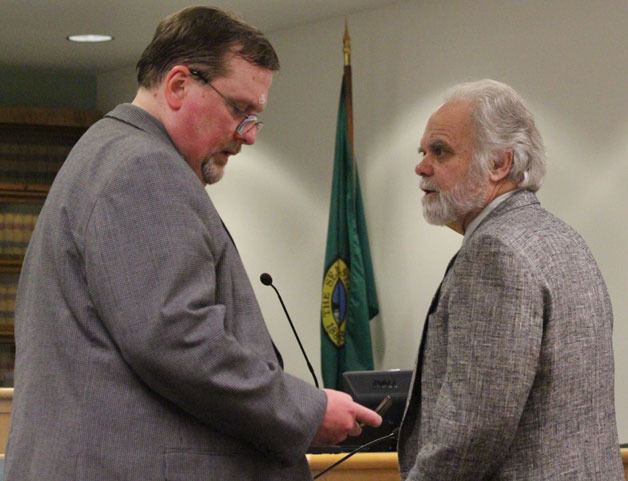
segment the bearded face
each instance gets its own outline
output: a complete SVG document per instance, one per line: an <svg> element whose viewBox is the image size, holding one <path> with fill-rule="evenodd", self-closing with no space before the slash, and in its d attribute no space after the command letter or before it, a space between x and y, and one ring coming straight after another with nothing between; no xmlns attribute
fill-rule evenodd
<svg viewBox="0 0 628 481"><path fill-rule="evenodd" d="M453 223L462 223L464 219L480 211L485 205L486 192L489 184L487 176L483 172L477 161L472 161L467 174L450 188L445 189L438 185L438 181L433 177L422 177L420 184L421 189L427 193L422 199L423 216L428 223L436 225L449 225Z"/></svg>
<svg viewBox="0 0 628 481"><path fill-rule="evenodd" d="M475 154L475 137L474 126L471 115L472 105L464 100L443 105L430 117L420 143L419 152L423 158L416 167L415 172L421 178L420 185L425 194L422 200L424 216L429 223L450 226L456 230L463 232L465 226L486 204L490 188L489 173L483 170L480 160Z"/></svg>

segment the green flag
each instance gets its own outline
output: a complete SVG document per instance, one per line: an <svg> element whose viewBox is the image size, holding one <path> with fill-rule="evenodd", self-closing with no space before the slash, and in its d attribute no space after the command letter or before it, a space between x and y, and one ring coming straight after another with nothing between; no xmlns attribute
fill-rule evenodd
<svg viewBox="0 0 628 481"><path fill-rule="evenodd" d="M352 132L351 65L345 65L338 113L333 178L325 260L325 269L322 288L321 317L321 353L323 378L325 387L339 389L341 385L341 374L346 371L373 370L372 349L369 322L379 312L357 169L353 159Z"/></svg>

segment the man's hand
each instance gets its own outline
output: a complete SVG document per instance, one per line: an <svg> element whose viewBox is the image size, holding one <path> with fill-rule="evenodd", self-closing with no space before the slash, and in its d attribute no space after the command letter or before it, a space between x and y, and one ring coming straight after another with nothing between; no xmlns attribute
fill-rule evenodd
<svg viewBox="0 0 628 481"><path fill-rule="evenodd" d="M354 402L348 394L329 389L324 390L327 396L327 402L326 411L323 420L313 441L312 445L325 445L336 444L343 441L349 436L358 436L362 430L359 424L377 427L382 423L382 419L380 415L373 411L361 405Z"/></svg>

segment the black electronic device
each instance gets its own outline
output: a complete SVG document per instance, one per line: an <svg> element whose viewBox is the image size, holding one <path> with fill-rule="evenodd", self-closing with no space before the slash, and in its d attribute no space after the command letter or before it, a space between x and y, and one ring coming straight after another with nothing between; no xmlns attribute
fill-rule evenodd
<svg viewBox="0 0 628 481"><path fill-rule="evenodd" d="M342 390L351 395L354 401L371 408L376 407L388 394L393 398L393 404L399 404L395 401L403 401L404 405L409 389L412 376L412 370L391 369L393 370L367 371L349 371L342 374L343 384Z"/></svg>
<svg viewBox="0 0 628 481"><path fill-rule="evenodd" d="M354 437L349 437L337 446L327 446L314 448L309 452L318 453L323 452L327 453L348 452L375 439L383 437L391 433L400 426L412 378L412 370L393 369L395 370L363 371L351 371L343 373L342 390L351 395L354 401L374 410L389 395L392 401L389 408L383 415L383 421L381 426L376 429L365 425L361 435ZM396 451L396 439L392 438L386 441L372 446L364 450L383 452Z"/></svg>
<svg viewBox="0 0 628 481"><path fill-rule="evenodd" d="M374 410L386 396L390 396L393 401L383 417L382 426L376 428L365 427L361 435L356 437L349 437L340 445L343 450L347 451L376 439L387 435L400 426L403 415L412 377L412 370L392 369L394 370L364 371L351 371L343 373L343 390L352 396L354 401ZM373 446L370 450L383 452L396 450L396 439L391 440Z"/></svg>

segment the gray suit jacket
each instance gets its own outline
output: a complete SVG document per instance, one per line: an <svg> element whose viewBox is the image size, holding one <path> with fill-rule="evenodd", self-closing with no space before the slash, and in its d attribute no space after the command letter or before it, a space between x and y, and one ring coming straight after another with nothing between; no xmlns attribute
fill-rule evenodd
<svg viewBox="0 0 628 481"><path fill-rule="evenodd" d="M140 109L124 103L91 128L76 145L54 182L32 237L19 284L16 317L17 358L12 423L6 463L6 481L175 480L310 480L305 454L327 406L324 392L282 371L249 280L237 252L203 186L174 147L161 123Z"/></svg>
<svg viewBox="0 0 628 481"><path fill-rule="evenodd" d="M518 191L497 207L481 223L460 250L451 270L443 281L441 295L435 311L428 317L422 362L412 388L400 434L399 451L402 478L414 481L434 480L461 481L619 481L624 479L619 452L614 405L611 303L599 269L583 239L566 224L541 208L533 192Z"/></svg>

